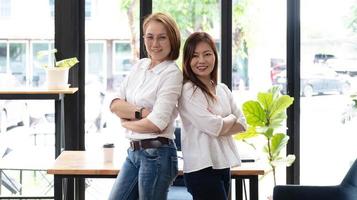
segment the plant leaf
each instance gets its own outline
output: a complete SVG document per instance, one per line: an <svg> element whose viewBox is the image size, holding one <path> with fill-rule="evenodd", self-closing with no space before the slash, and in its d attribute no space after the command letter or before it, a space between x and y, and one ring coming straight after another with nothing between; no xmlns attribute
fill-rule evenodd
<svg viewBox="0 0 357 200"><path fill-rule="evenodd" d="M252 138L258 136L258 132L257 134L255 127L248 127L248 129L244 132L237 134L234 135L234 138L237 140L242 140Z"/></svg>
<svg viewBox="0 0 357 200"><path fill-rule="evenodd" d="M79 62L77 58L75 57L66 59L56 62L56 67L65 67L69 68L73 66Z"/></svg>
<svg viewBox="0 0 357 200"><path fill-rule="evenodd" d="M278 85L271 87L268 91L268 93L272 93L273 98L274 100L278 98L281 94L280 90L281 92L281 86L276 86Z"/></svg>
<svg viewBox="0 0 357 200"><path fill-rule="evenodd" d="M271 110L271 112L269 114L270 118L274 118L275 116L280 114L281 112L285 112L288 107L293 103L294 98L287 95L283 95L279 97L278 96L278 100L277 98L275 102L274 100Z"/></svg>
<svg viewBox="0 0 357 200"><path fill-rule="evenodd" d="M271 93L258 93L258 94L257 98L259 103L262 105L265 110L269 111L273 102L273 94Z"/></svg>
<svg viewBox="0 0 357 200"><path fill-rule="evenodd" d="M277 128L282 126L282 124L281 124L287 117L286 113L285 112L281 112L279 113L273 116L275 117L271 118L270 119L269 123L270 127Z"/></svg>
<svg viewBox="0 0 357 200"><path fill-rule="evenodd" d="M288 156L284 157L278 157L270 163L275 167L279 166L283 165L289 167L293 164L296 158L295 155L289 154Z"/></svg>
<svg viewBox="0 0 357 200"><path fill-rule="evenodd" d="M270 138L273 136L274 129L270 127L262 134L265 136L265 137L269 139Z"/></svg>
<svg viewBox="0 0 357 200"><path fill-rule="evenodd" d="M49 50L46 50L38 51L36 55L39 59L45 56L57 53L57 49L53 49Z"/></svg>
<svg viewBox="0 0 357 200"><path fill-rule="evenodd" d="M276 133L278 134L274 134L271 140L271 152L273 157L276 157L280 155L280 151L284 148L287 143L289 139L289 136L283 133Z"/></svg>
<svg viewBox="0 0 357 200"><path fill-rule="evenodd" d="M267 118L265 113L259 102L255 101L248 101L243 104L243 112L247 120L247 123L252 126L265 126L267 122Z"/></svg>

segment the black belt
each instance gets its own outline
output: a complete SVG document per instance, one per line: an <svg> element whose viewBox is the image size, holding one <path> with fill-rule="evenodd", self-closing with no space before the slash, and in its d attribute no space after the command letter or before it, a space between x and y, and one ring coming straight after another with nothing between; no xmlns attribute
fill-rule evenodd
<svg viewBox="0 0 357 200"><path fill-rule="evenodd" d="M135 150L145 149L152 148L157 148L162 146L163 145L169 145L172 140L169 139L164 137L157 137L159 138L147 139L140 140L134 141L130 141L130 147L134 149Z"/></svg>

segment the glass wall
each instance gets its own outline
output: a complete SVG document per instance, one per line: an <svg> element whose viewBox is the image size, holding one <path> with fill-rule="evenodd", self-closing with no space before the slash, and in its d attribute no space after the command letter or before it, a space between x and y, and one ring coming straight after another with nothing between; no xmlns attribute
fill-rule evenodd
<svg viewBox="0 0 357 200"><path fill-rule="evenodd" d="M241 106L245 101L250 100L257 99L257 93L266 91L274 85L280 86L282 88L286 86L286 82L278 82L278 76L286 76L286 11L286 0L272 0L268 1L260 0L234 0L232 8L232 89L237 105ZM258 161L266 161L266 154L263 150L263 146L267 140L262 136L257 138L249 139L245 142L236 142L242 159L255 159ZM259 183L260 195L259 199L265 199L272 194L273 183L272 173L262 178ZM277 184L285 184L285 167L280 167L277 172ZM254 144L255 148L249 144Z"/></svg>
<svg viewBox="0 0 357 200"><path fill-rule="evenodd" d="M0 187L0 197L9 196L53 196L53 176L47 175L45 169L46 165L31 168L23 163L32 163L35 157L40 157L45 160L50 161L54 159L54 125L53 121L54 104L52 101L18 100L0 100L0 159L4 159L4 161L11 161L13 167L18 169L27 168L27 170L4 170L0 171L2 179ZM47 50L53 48L54 28L54 22L52 13L53 11L50 1L0 0L0 89L10 90L17 87L45 87L44 79L45 73L43 65L49 65L51 58L38 59L37 52L41 50ZM29 8L40 8L38 9L27 9Z"/></svg>
<svg viewBox="0 0 357 200"><path fill-rule="evenodd" d="M339 184L356 157L357 148L355 144L357 137L356 133L357 125L356 111L352 107L352 99L349 94L357 92L357 31L356 27L357 11L357 2L353 0L340 1L334 0L329 1L317 0L313 1L301 0L301 90L302 94L301 103L301 138L300 142L301 148L301 184L313 184L324 185ZM336 171L336 163L339 167Z"/></svg>
<svg viewBox="0 0 357 200"><path fill-rule="evenodd" d="M101 151L101 148L104 143L114 143L117 151L116 156L123 158L126 156L126 150L129 144L127 140L124 136L124 132L120 124L119 118L112 114L109 110L109 105L111 100L125 76L130 72L132 65L139 58L139 1L135 0L129 1L116 0L106 1L102 1L86 0L85 8L86 12L85 29L86 50L85 99L85 142L87 150ZM106 199L113 184L114 179L86 179L86 199Z"/></svg>

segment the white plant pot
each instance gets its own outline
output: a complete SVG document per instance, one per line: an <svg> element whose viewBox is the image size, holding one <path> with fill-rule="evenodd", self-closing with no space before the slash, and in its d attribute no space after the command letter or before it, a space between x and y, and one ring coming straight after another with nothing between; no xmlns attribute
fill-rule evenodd
<svg viewBox="0 0 357 200"><path fill-rule="evenodd" d="M63 68L53 67L51 68L47 68L46 71L46 84L48 89L56 90L67 89L69 88L68 80L69 68Z"/></svg>

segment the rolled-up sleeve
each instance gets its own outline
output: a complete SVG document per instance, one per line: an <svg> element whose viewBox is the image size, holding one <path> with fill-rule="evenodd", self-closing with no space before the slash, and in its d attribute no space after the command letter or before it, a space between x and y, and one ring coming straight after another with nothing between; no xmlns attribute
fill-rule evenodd
<svg viewBox="0 0 357 200"><path fill-rule="evenodd" d="M182 120L190 121L192 125L202 132L213 136L218 137L223 125L223 119L221 116L211 113L208 109L208 104L206 98L202 92L198 89L193 93L193 87L184 87L179 103L179 110Z"/></svg>
<svg viewBox="0 0 357 200"><path fill-rule="evenodd" d="M157 97L151 113L146 117L161 130L164 130L168 125L176 108L177 103L181 93L183 76L182 77L182 72L178 69L172 70L162 75L163 77L157 92Z"/></svg>

